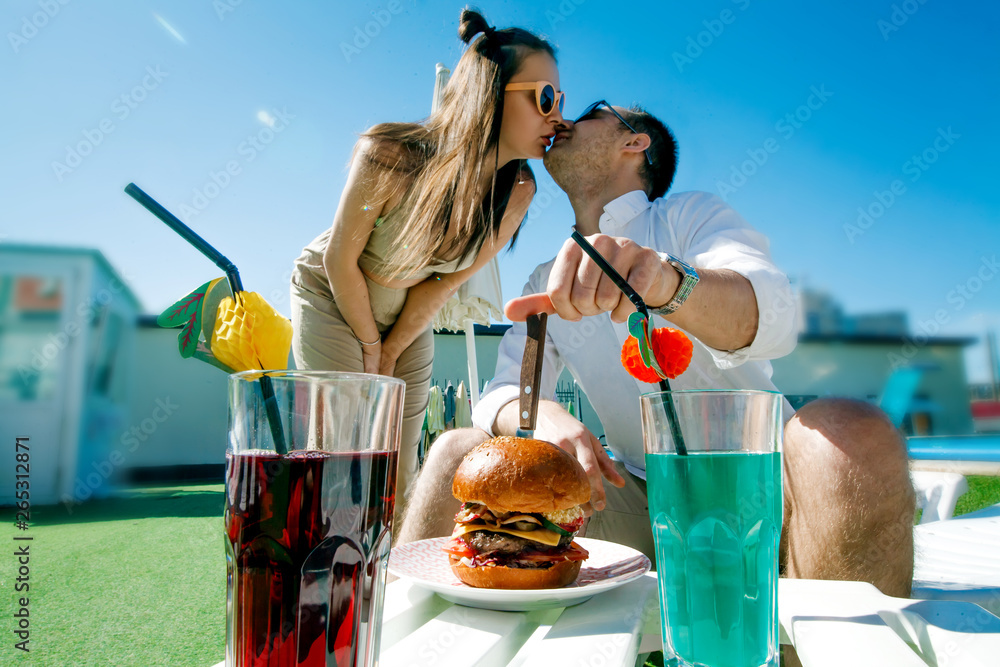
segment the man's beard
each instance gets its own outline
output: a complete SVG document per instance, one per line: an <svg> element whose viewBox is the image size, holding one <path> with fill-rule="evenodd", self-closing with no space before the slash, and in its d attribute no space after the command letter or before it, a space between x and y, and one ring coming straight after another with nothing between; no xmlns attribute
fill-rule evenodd
<svg viewBox="0 0 1000 667"><path fill-rule="evenodd" d="M544 155L543 164L548 172L557 185L571 197L599 191L612 179L608 162L602 157L608 153L602 150L603 146L594 145L595 140L591 140L590 144L574 150L567 146L560 146L555 152L551 149Z"/></svg>

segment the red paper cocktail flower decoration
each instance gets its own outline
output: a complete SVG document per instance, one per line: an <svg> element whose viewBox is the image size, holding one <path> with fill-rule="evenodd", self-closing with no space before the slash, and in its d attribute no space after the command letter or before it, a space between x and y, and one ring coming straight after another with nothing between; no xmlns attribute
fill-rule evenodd
<svg viewBox="0 0 1000 667"><path fill-rule="evenodd" d="M651 349L658 363L669 379L675 378L686 370L691 360L694 345L683 332L672 328L664 327L651 330ZM653 368L648 367L644 364L640 354L637 338L629 336L622 347L621 358L622 365L634 378L645 383L656 384L661 379Z"/></svg>

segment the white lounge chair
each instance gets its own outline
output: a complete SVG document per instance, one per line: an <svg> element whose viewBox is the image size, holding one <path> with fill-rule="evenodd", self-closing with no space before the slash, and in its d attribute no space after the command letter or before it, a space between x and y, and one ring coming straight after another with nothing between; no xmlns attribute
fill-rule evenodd
<svg viewBox="0 0 1000 667"><path fill-rule="evenodd" d="M956 472L913 470L911 475L916 495L917 508L922 510L920 525L952 518L958 500L969 488L965 476Z"/></svg>
<svg viewBox="0 0 1000 667"><path fill-rule="evenodd" d="M950 520L923 523L914 530L915 554L914 582L912 597L918 599L944 599L973 602L1000 616L1000 504L979 511L963 515Z"/></svg>

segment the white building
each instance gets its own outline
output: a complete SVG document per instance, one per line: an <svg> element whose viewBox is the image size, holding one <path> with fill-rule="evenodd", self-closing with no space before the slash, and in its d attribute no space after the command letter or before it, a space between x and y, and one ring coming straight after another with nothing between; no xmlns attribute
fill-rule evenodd
<svg viewBox="0 0 1000 667"><path fill-rule="evenodd" d="M133 293L97 250L4 244L0 246L0 442L10 449L3 455L13 462L13 444L18 437L28 445L27 477L23 479L5 473L0 479L0 503L12 504L15 497L15 481L28 481L29 500L33 506L72 497L78 487L100 495L107 492L106 481L121 464L108 459L127 422L135 354L135 320L141 307Z"/></svg>

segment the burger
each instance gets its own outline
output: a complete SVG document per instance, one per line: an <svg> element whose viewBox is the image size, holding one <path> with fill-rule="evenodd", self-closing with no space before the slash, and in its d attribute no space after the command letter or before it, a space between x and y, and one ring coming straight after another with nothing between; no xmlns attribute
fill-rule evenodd
<svg viewBox="0 0 1000 667"><path fill-rule="evenodd" d="M575 581L588 552L574 541L574 536L584 523L584 513L580 505L590 500L590 486L586 473L574 457L553 444L538 440L503 436L484 442L467 454L454 474L452 494L464 504L455 517L456 525L451 538L444 546L453 573L467 585L479 588L510 589L561 588Z"/></svg>

